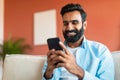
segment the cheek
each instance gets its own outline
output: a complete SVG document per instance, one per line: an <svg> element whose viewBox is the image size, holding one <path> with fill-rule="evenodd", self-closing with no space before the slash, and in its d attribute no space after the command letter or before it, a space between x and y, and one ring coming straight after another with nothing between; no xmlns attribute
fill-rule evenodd
<svg viewBox="0 0 120 80"><path fill-rule="evenodd" d="M62 28L62 32L65 32L65 30L66 29Z"/></svg>
<svg viewBox="0 0 120 80"><path fill-rule="evenodd" d="M64 25L62 28L62 31L65 31L66 29L66 27Z"/></svg>
<svg viewBox="0 0 120 80"><path fill-rule="evenodd" d="M76 29L79 30L82 28L82 25L80 24L76 26Z"/></svg>

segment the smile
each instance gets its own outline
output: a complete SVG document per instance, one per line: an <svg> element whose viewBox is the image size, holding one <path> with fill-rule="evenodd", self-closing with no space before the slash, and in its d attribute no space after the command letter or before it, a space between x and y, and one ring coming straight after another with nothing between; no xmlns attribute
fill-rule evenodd
<svg viewBox="0 0 120 80"><path fill-rule="evenodd" d="M73 36L77 34L74 32L70 32L66 34L68 35L66 36Z"/></svg>

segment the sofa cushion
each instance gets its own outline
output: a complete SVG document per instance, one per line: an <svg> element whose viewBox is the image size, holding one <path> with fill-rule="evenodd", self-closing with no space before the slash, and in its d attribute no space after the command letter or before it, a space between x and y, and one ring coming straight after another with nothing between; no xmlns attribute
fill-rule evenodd
<svg viewBox="0 0 120 80"><path fill-rule="evenodd" d="M46 59L46 56L30 55L7 55L4 62L4 68L3 72L4 70L3 76L3 80L41 80L41 79L42 73L41 75L42 70L41 72L45 59Z"/></svg>

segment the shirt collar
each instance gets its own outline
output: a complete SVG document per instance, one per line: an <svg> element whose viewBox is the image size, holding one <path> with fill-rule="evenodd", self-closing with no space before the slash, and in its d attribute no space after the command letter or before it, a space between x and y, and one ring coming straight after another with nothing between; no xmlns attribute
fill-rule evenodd
<svg viewBox="0 0 120 80"><path fill-rule="evenodd" d="M86 41L87 41L85 37L85 35L82 42L82 45L81 43L80 47L85 49L86 47Z"/></svg>

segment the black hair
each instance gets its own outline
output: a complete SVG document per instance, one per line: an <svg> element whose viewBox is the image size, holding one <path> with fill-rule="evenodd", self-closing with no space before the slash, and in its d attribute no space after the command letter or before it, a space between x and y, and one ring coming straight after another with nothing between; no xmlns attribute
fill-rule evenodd
<svg viewBox="0 0 120 80"><path fill-rule="evenodd" d="M80 4L75 4L71 3L69 4L68 4L62 7L60 14L63 16L65 13L77 10L78 11L80 12L82 18L82 22L84 22L86 20L87 14L86 13Z"/></svg>

